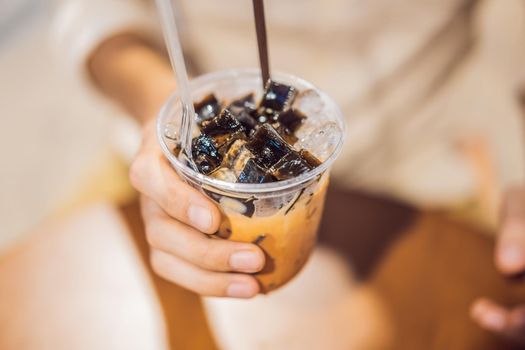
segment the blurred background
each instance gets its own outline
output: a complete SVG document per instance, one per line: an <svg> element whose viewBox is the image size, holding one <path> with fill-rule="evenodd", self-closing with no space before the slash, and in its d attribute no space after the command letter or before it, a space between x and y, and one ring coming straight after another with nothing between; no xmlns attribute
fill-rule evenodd
<svg viewBox="0 0 525 350"><path fill-rule="evenodd" d="M64 207L71 207L73 198L80 198L78 190L97 176L91 169L96 169L99 164L107 162L110 156L111 130L120 111L95 96L85 83L62 66L51 41L51 25L56 4L47 0L2 0L0 15L0 111L4 124L0 131L0 157L3 163L0 172L0 250L4 250L45 218L64 212ZM105 187L103 178L97 179L99 191ZM111 190L118 190L118 185Z"/></svg>
<svg viewBox="0 0 525 350"><path fill-rule="evenodd" d="M380 1L366 4L333 0L333 6L325 7L315 1L303 2L301 12L311 26L289 16L296 6L293 1L267 2L268 23L272 59L277 69L305 77L333 96L341 106L349 120L348 145L334 171L334 177L344 185L399 198L421 207L469 211L475 201L477 221L493 224L498 192L507 185L524 181L525 171L521 112L518 108L515 81L521 81L522 26L519 0L505 2L452 0L425 4L402 0L387 6ZM66 22L66 39L58 39L57 9L67 12L74 1L38 0L3 0L0 19L1 112L6 126L0 130L0 151L5 164L0 173L0 251L47 217L59 215L87 200L109 194L112 199L130 195L125 179L126 169L122 159L130 160L138 141L136 127L127 120L124 113L99 95L70 56L75 52L76 27ZM239 66L253 66L258 64L249 2L242 2L236 13L231 11L233 4L220 5L203 1L189 3L182 1L181 12L191 18L206 16L206 24L182 21L193 66L199 67L198 73ZM429 101L411 112L412 97L433 84L444 84L444 92L428 90ZM451 29L429 40L424 31L434 32L440 26ZM400 70L399 82L394 89L388 81L395 70ZM429 64L420 66L407 60L410 54ZM421 57L416 55L418 44L430 40L428 48L423 47ZM474 50L466 51L460 46L472 41L476 42ZM446 48L436 44L440 36L445 36ZM313 55L314 47L321 43L325 46ZM334 37L334 43L323 41L326 36ZM434 14L431 22L424 20L430 12ZM406 15L414 18L413 24L404 20ZM479 147L484 147L484 155L479 158ZM86 14L88 24L94 14ZM408 66L399 65L406 59ZM155 22L151 14L147 21Z"/></svg>
<svg viewBox="0 0 525 350"><path fill-rule="evenodd" d="M112 131L119 122L119 129L129 128L129 135L121 131L116 147L124 151L128 156L134 152L133 127L122 125L122 113L99 97L84 79L79 79L79 74L72 74L52 42L53 24L57 2L49 0L3 0L0 16L0 92L1 100L0 108L5 124L0 130L0 152L4 165L0 173L0 250L46 217L61 211L71 197L80 198L75 192L89 181L98 189L119 192L118 183L105 187L103 181L109 177L98 178L88 170L100 168L97 164L103 163L111 169L112 151L110 145L115 143ZM297 74L307 74L308 78L330 92L345 107L345 93L370 78L363 75L363 66L357 65L355 70L346 71L330 69L333 65L326 58L304 63L310 57L301 57L301 50L292 49L296 34L282 35L296 22L282 15L293 8L293 3L286 3L281 7L269 1L270 34L276 39L273 43L275 60L279 68ZM468 171L456 171L448 187L434 187L438 179L447 178L456 165L440 168L427 161L441 156L442 149L434 149L425 154L413 155L415 160L385 176L394 183L385 191L417 203L438 202L449 193L460 196L472 191L472 175ZM516 132L516 121L499 123L497 118L484 119L466 114L461 116L449 115L442 123L454 123L471 128L473 123L478 125L482 132L490 131L491 147L495 148L495 162L502 184L523 178L522 162L515 162L522 156L521 141L515 133L509 137L509 130ZM217 36L212 25L202 26L192 35L199 40L206 37L228 50L242 50L246 58L242 63L255 64L256 59L252 28L243 36L235 36L235 28L220 24L225 32ZM370 139L385 139L373 130L381 130L382 126L374 126L373 117L366 112L351 114L357 121L351 128L349 139L357 139L355 153L384 153L379 142ZM222 69L236 63L230 58L239 54L225 55L220 53L206 62L208 70ZM481 24L481 32L498 26L507 15L497 8L494 15L489 15ZM376 182L368 186L378 188L386 183L385 178L374 179L378 172L361 165L362 170L358 177L370 178ZM319 33L311 29L312 38L332 30L328 16L338 12L334 10L320 17ZM419 187L405 180L421 168L428 169ZM333 84L344 72L353 83L340 89ZM237 23L250 27L250 19L240 14L229 14ZM316 7L308 4L304 9L305 15L315 19ZM498 51L489 34L485 50ZM480 86L491 79L471 79L470 84ZM348 56L336 54L334 60L344 60ZM239 45L230 45L228 40L238 40ZM408 189L395 182L411 184ZM209 11L221 11L214 4ZM417 144L417 138L412 133L412 143ZM283 51L292 54L284 60ZM336 4L344 10L350 5ZM386 154L381 157L393 158L397 156ZM457 131L444 130L449 135ZM320 69L311 71L313 64ZM436 2L432 8L440 9ZM420 193L429 193L427 198ZM459 163L453 159L448 163Z"/></svg>
<svg viewBox="0 0 525 350"><path fill-rule="evenodd" d="M277 68L306 78L333 96L344 110L349 122L348 145L334 173L334 183L345 189L337 200L347 200L353 214L352 225L336 221L347 216L333 201L327 226L329 233L351 228L353 235L339 234L341 255L329 253L327 269L334 271L335 290L347 289L332 300L331 311L324 314L324 298L319 298L318 313L341 325L350 318L357 330L350 337L361 338L361 325L371 339L380 334L365 317L391 303L408 339L416 332L425 343L428 329L413 330L415 324L407 310L420 311L419 319L432 321L440 344L446 344L460 327L465 327L465 344L497 344L468 319L468 308L481 289L516 303L522 301L523 291L501 277L492 264L493 242L501 190L510 185L525 182L522 85L525 77L525 5L519 0L438 0L426 1L402 0L390 1L392 11L384 9L386 1L332 0L333 6L326 6L323 1L304 1L300 12L296 1L266 1L272 57ZM0 0L0 113L3 123L0 132L0 255L22 240L44 221L65 218L88 202L107 198L120 205L135 196L127 181L127 167L139 140L137 129L123 111L99 95L87 79L65 65L66 49L60 50L55 39L57 0ZM180 3L195 4L188 17L208 16L205 27L198 20L188 24L193 64L204 72L236 66L255 66L257 60L249 1L223 9L225 2L188 0ZM70 319L77 319L75 292L84 297L98 288L84 288L74 267L65 275L63 295L73 295ZM199 297L179 288L179 306L197 317L192 321L201 326L205 323ZM262 303L253 307L238 306L238 324L251 325L244 319L266 309L270 325L278 311ZM443 48L421 33L443 27L450 29ZM427 89L417 112L404 113L412 95L419 97L423 82ZM354 279L360 258L370 273L363 289ZM311 317L306 307L303 319L315 337L315 317ZM141 271L144 267L127 261L114 269ZM130 292L117 285L108 305ZM297 300L295 295L283 293L283 306ZM303 289L322 294L316 280ZM173 286L158 278L154 281L173 294ZM89 247L82 250L89 266L94 259ZM108 266L113 265L114 251L105 251ZM318 267L317 272L326 282L330 275ZM96 238L106 248L106 231ZM224 308L225 322L235 319ZM62 298L51 285L48 294ZM65 240L66 251L77 242ZM461 22L459 27L448 21L452 18ZM346 37L341 22L353 37ZM149 275L141 281L150 287ZM427 276L435 277L427 287ZM291 319L299 314L291 308ZM205 50L213 47L212 57ZM363 192L344 194L355 189ZM91 237L88 229L81 234ZM184 313L179 321L186 324ZM130 217L140 217L137 210ZM428 64L417 65L418 59Z"/></svg>

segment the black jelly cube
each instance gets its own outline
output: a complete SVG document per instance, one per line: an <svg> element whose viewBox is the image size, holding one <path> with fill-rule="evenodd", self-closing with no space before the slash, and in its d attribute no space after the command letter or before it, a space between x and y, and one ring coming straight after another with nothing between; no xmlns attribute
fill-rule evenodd
<svg viewBox="0 0 525 350"><path fill-rule="evenodd" d="M252 131L256 129L259 123L258 122L251 114L246 112L247 111L241 111L240 113L235 115L235 116L244 128L246 131L246 135L251 135Z"/></svg>
<svg viewBox="0 0 525 350"><path fill-rule="evenodd" d="M192 154L193 160L199 171L204 174L209 174L219 166L222 160L222 157L218 151L212 138L207 135L202 134L192 140Z"/></svg>
<svg viewBox="0 0 525 350"><path fill-rule="evenodd" d="M322 162L311 153L305 149L301 149L299 153L302 158L313 168L315 168L320 165L321 165Z"/></svg>
<svg viewBox="0 0 525 350"><path fill-rule="evenodd" d="M217 99L214 94L210 94L205 96L202 100L194 104L194 108L197 116L197 122L200 126L204 121L209 120L217 116L220 112L222 108L221 105Z"/></svg>
<svg viewBox="0 0 525 350"><path fill-rule="evenodd" d="M278 111L275 111L269 108L261 107L256 111L256 120L260 123L269 123L276 122L278 117Z"/></svg>
<svg viewBox="0 0 525 350"><path fill-rule="evenodd" d="M242 124L246 131L246 134L249 135L252 130L256 128L258 122L255 117L256 114L254 96L251 92L250 94L233 101L227 108L238 121Z"/></svg>
<svg viewBox="0 0 525 350"><path fill-rule="evenodd" d="M201 132L214 140L216 146L222 153L226 152L230 144L234 141L244 136L245 130L239 121L232 115L228 109L224 109L219 115L210 120L202 122Z"/></svg>
<svg viewBox="0 0 525 350"><path fill-rule="evenodd" d="M203 122L201 129L202 133L203 133L212 137L219 135L228 134L233 133L243 128L239 121L234 117L228 109L224 109L219 115L210 120Z"/></svg>
<svg viewBox="0 0 525 350"><path fill-rule="evenodd" d="M278 180L284 180L296 177L311 170L312 168L307 161L302 158L299 154L295 152L291 152L282 158L275 164L270 168L270 174Z"/></svg>
<svg viewBox="0 0 525 350"><path fill-rule="evenodd" d="M253 92L248 94L231 102L230 106L228 107L233 113L233 109L236 108L245 109L249 109L254 110L255 108L255 101Z"/></svg>
<svg viewBox="0 0 525 350"><path fill-rule="evenodd" d="M263 124L255 133L246 145L246 148L253 153L256 160L262 167L269 168L276 163L287 154L293 151L291 147L278 133L273 127L267 124Z"/></svg>
<svg viewBox="0 0 525 350"><path fill-rule="evenodd" d="M273 180L272 175L268 174L266 170L261 167L252 159L249 159L244 168L241 172L238 177L237 182L242 183L259 183L272 182Z"/></svg>
<svg viewBox="0 0 525 350"><path fill-rule="evenodd" d="M300 127L303 122L307 117L303 113L298 110L292 108L287 110L283 112L278 115L278 122L283 125L293 133Z"/></svg>
<svg viewBox="0 0 525 350"><path fill-rule="evenodd" d="M282 124L278 122L276 122L271 124L283 139L291 145L295 144L296 143L298 139L293 132L288 129L287 127Z"/></svg>
<svg viewBox="0 0 525 350"><path fill-rule="evenodd" d="M282 111L287 108L293 101L297 93L295 88L287 85L275 82L276 81L269 80L266 85L264 94L262 99L260 103L260 107L264 107L265 109L269 109L275 111Z"/></svg>

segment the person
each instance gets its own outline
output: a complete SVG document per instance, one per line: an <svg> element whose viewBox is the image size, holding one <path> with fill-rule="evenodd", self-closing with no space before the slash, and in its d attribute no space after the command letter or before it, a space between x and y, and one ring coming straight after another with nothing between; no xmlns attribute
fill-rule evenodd
<svg viewBox="0 0 525 350"><path fill-rule="evenodd" d="M337 100L348 117L348 142L333 172L334 180L346 186L389 195L426 207L446 207L462 205L478 195L478 178L459 144L480 135L500 172L489 188L503 189L501 219L498 232L495 262L499 270L506 275L516 275L525 271L525 223L524 148L520 117L521 111L516 97L523 79L525 4L520 0L372 1L292 1L266 2L272 67L303 77L321 87ZM141 203L153 269L164 278L202 295L250 298L260 291L252 274L264 266L264 255L257 246L251 244L205 239L219 228L220 212L207 198L181 180L166 161L156 141L154 120L159 107L175 88L176 84L163 50L152 5L142 1L96 1L73 0L61 4L55 34L59 52L73 66L87 75L101 92L126 108L142 126L142 143L130 169L130 180L141 195ZM177 2L189 64L194 73L240 66L254 66L257 61L249 1L212 1L194 0ZM508 309L487 299L480 299L472 307L472 318L486 329L525 341L525 306ZM490 206L499 201L489 196Z"/></svg>

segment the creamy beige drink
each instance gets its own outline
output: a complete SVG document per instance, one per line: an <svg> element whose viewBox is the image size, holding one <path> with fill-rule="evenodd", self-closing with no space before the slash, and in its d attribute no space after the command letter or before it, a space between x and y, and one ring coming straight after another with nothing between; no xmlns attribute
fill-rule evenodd
<svg viewBox="0 0 525 350"><path fill-rule="evenodd" d="M253 217L249 218L232 210L223 209L229 220L231 232L228 239L244 242L256 242L265 252L267 262L264 269L256 275L264 293L274 290L287 282L299 272L306 262L316 242L317 231L319 226L323 210L325 196L328 183L328 177L324 176L321 181L311 185L309 194L304 194L290 207L284 207L274 214L266 217Z"/></svg>
<svg viewBox="0 0 525 350"><path fill-rule="evenodd" d="M307 82L292 76L276 74L265 86L265 91L260 91L260 73L255 70L232 70L203 76L191 82L196 114L190 158L180 150L176 134L180 124L181 102L176 94L166 104L159 115L158 126L159 140L168 158L181 177L215 201L223 213L223 221L216 238L257 244L266 254L266 264L262 271L255 275L261 285L262 292L266 293L280 287L296 275L306 262L314 246L324 204L324 199L329 180L329 169L341 149L344 132L344 124L340 111L332 100Z"/></svg>

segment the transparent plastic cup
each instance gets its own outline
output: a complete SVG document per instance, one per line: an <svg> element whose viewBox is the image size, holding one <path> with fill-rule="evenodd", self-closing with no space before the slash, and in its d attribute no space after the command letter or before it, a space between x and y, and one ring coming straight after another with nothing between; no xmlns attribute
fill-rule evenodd
<svg viewBox="0 0 525 350"><path fill-rule="evenodd" d="M217 203L223 215L223 219L215 238L254 243L261 247L266 256L266 264L261 272L254 275L260 283L262 292L266 293L280 287L294 277L305 264L316 242L317 232L322 215L330 168L340 152L344 139L345 123L341 112L333 100L306 81L291 75L275 73L271 79L296 88L306 103L309 92L318 100L306 113L310 124L299 129L298 134L305 136L319 124L330 122L335 131L331 130L333 143L331 149L322 158L322 164L309 172L288 180L261 184L232 183L219 180L195 171L173 153L175 147L174 136L179 129L181 116L181 101L177 91L169 98L159 113L157 124L158 139L165 154L180 177ZM229 101L254 92L257 101L262 95L260 72L255 69L234 69L207 74L192 80L190 84L193 101L198 101L211 92L221 101Z"/></svg>

